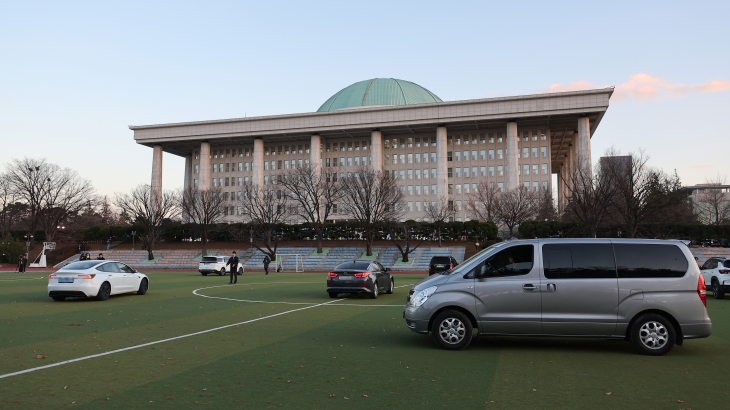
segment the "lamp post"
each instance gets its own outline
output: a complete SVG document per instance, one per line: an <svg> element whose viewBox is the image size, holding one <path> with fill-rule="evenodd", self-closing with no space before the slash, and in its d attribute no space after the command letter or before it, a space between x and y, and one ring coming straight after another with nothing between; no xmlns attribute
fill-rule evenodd
<svg viewBox="0 0 730 410"><path fill-rule="evenodd" d="M132 231L131 233L133 237L132 250L134 250L134 243L136 232L137 231Z"/></svg>

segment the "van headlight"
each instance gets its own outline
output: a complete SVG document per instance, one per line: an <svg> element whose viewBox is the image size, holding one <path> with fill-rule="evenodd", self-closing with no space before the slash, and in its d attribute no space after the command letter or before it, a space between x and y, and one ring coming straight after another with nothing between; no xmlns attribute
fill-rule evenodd
<svg viewBox="0 0 730 410"><path fill-rule="evenodd" d="M437 288L436 286L433 286L419 291L413 295L411 299L411 303L413 307L418 307L425 303L430 296L435 292Z"/></svg>

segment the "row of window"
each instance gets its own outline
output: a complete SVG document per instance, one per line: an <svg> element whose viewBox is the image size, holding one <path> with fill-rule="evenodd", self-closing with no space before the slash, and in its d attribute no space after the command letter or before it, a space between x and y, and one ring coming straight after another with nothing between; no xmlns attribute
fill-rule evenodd
<svg viewBox="0 0 730 410"><path fill-rule="evenodd" d="M556 280L567 279L667 278L683 277L687 272L689 265L682 251L675 245L643 244L602 244L564 243L562 244L546 244L542 246L544 276L548 279ZM490 257L485 262L490 269L490 276L511 276L528 274L532 270L534 257L534 245L522 245L507 248ZM481 269L481 264L474 269Z"/></svg>
<svg viewBox="0 0 730 410"><path fill-rule="evenodd" d="M478 177L495 176L495 169L496 171L496 176L504 176L504 166L489 166L454 168L447 168L447 177L463 178ZM521 169L518 166L518 175L537 175L539 174L548 175L548 164L544 163L542 164L524 164Z"/></svg>

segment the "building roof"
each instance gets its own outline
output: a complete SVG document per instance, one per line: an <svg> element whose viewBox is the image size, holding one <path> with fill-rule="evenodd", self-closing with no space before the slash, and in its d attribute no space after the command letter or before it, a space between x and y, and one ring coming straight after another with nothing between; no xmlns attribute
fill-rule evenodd
<svg viewBox="0 0 730 410"><path fill-rule="evenodd" d="M392 106L443 102L439 97L417 84L407 81L389 78L375 78L369 80L361 81L344 88L327 100L316 112L323 112L367 106Z"/></svg>

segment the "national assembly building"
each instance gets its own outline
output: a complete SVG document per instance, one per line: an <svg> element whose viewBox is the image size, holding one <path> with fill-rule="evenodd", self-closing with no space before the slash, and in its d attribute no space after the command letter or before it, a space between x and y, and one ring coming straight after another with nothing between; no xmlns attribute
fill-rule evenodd
<svg viewBox="0 0 730 410"><path fill-rule="evenodd" d="M178 123L132 126L135 142L153 148L152 190L162 190L162 152L185 157L184 188L195 186L201 189L220 187L229 202L224 220L231 223L243 220L238 202L240 186L249 182L263 186L276 183L276 175L294 167L320 163L321 172L351 172L362 165L394 174L404 193L407 219L426 220L425 207L441 198L447 198L456 210L455 221L469 220L465 205L478 183L485 181L505 191L523 186L531 190L551 189L552 174L558 174L558 205L563 206L568 192L563 182L578 164L591 164L591 139L608 107L613 88L445 102L432 92L414 83L396 79L376 78L355 83L332 95L316 112ZM332 219L348 219L341 209Z"/></svg>

